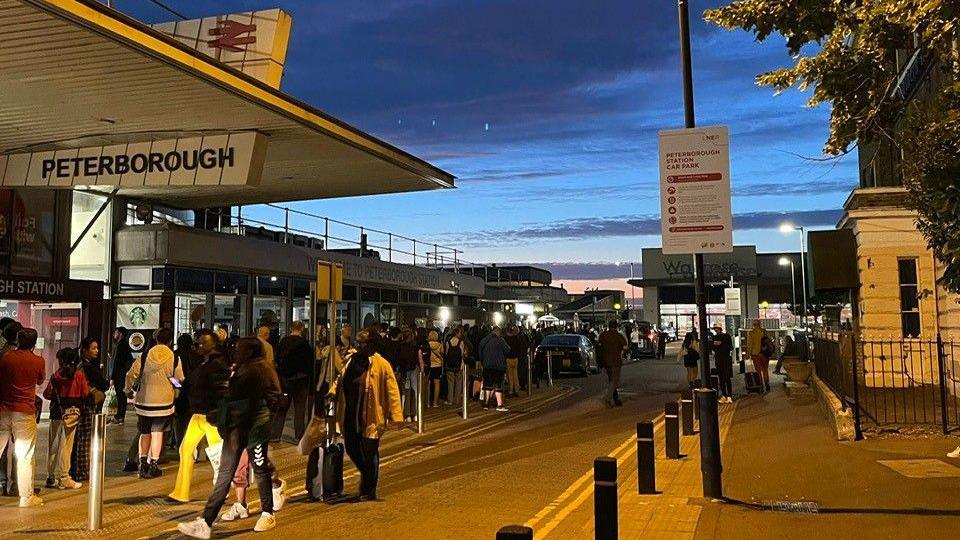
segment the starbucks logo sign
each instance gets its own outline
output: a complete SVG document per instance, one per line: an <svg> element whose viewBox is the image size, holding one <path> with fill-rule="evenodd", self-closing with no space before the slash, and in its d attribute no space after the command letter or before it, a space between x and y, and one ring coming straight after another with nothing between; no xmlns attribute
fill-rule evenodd
<svg viewBox="0 0 960 540"><path fill-rule="evenodd" d="M132 326L137 327L141 327L145 324L147 317L147 310L140 306L136 306L130 310L130 319Z"/></svg>

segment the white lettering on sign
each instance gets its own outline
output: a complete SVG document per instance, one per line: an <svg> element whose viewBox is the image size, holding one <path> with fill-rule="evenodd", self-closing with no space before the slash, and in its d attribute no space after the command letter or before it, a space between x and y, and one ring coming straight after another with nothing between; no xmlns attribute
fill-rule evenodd
<svg viewBox="0 0 960 540"><path fill-rule="evenodd" d="M1 169L3 186L34 186L65 187L92 185L135 186L198 185L256 185L259 181L267 146L265 135L254 132L245 132L190 138L161 140L96 147L48 151L0 156L0 163L7 161L13 165Z"/></svg>
<svg viewBox="0 0 960 540"><path fill-rule="evenodd" d="M62 283L40 281L11 279L0 279L0 294L11 294L37 296L63 297L64 293L64 284Z"/></svg>
<svg viewBox="0 0 960 540"><path fill-rule="evenodd" d="M722 126L716 127L660 131L659 139L662 250L664 254L727 253L733 252L732 221L728 129Z"/></svg>

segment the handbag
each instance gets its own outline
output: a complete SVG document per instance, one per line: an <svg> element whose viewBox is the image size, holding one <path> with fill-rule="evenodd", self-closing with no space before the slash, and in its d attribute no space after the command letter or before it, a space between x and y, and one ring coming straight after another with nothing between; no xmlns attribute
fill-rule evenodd
<svg viewBox="0 0 960 540"><path fill-rule="evenodd" d="M298 444L298 450L302 456L308 456L312 451L323 443L326 433L326 420L321 416L313 415L305 431Z"/></svg>
<svg viewBox="0 0 960 540"><path fill-rule="evenodd" d="M61 420L65 428L70 429L74 428L79 424L81 413L80 408L75 406L64 408L61 402L58 390L54 384L54 397L56 398L57 404L61 409L62 413Z"/></svg>

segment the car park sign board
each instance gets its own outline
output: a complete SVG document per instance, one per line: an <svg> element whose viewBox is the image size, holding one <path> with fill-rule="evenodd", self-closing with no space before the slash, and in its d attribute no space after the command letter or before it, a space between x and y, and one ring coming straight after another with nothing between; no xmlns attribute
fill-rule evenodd
<svg viewBox="0 0 960 540"><path fill-rule="evenodd" d="M659 132L659 159L662 244L664 254L729 253L733 250L728 128L724 126L671 130Z"/></svg>

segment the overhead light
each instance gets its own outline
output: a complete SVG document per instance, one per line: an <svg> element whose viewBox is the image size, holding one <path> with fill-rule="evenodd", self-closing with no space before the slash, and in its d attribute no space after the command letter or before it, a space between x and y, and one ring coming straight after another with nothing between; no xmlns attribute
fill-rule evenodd
<svg viewBox="0 0 960 540"><path fill-rule="evenodd" d="M450 320L451 316L450 309L444 306L445 307L440 307L439 312L439 318L445 326Z"/></svg>
<svg viewBox="0 0 960 540"><path fill-rule="evenodd" d="M791 223L784 223L779 226L779 231L784 234L789 234L795 231L796 227Z"/></svg>
<svg viewBox="0 0 960 540"><path fill-rule="evenodd" d="M782 266L789 266L792 262L789 258L784 256L785 257L780 257L778 261L778 264Z"/></svg>
<svg viewBox="0 0 960 540"><path fill-rule="evenodd" d="M271 276L270 280L272 281L270 282L274 282L278 281L278 277L276 276Z"/></svg>
<svg viewBox="0 0 960 540"><path fill-rule="evenodd" d="M496 311L498 312L494 312L493 316L494 324L498 326L502 324L503 323L504 317L503 313Z"/></svg>

